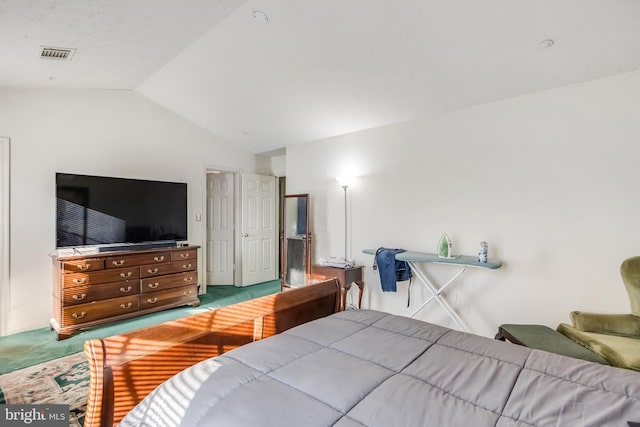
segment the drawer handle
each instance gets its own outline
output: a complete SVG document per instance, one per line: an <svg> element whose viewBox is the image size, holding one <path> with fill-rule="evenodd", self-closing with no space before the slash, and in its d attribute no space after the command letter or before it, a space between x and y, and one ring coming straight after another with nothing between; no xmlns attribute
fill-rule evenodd
<svg viewBox="0 0 640 427"><path fill-rule="evenodd" d="M129 285L126 289L123 287L120 288L120 291L124 293L127 293L131 291L132 289L131 285L130 287Z"/></svg>
<svg viewBox="0 0 640 427"><path fill-rule="evenodd" d="M187 291L186 291L182 294L185 296L191 295L192 291L193 290L189 290Z"/></svg>
<svg viewBox="0 0 640 427"><path fill-rule="evenodd" d="M148 286L148 287L154 289L158 287L159 285L159 283L157 282L153 283L149 283Z"/></svg>
<svg viewBox="0 0 640 427"><path fill-rule="evenodd" d="M77 268L82 271L84 271L88 270L91 266L92 265L88 263L84 265L78 265Z"/></svg>
<svg viewBox="0 0 640 427"><path fill-rule="evenodd" d="M151 274L154 274L158 272L158 268L153 268L155 269L148 269L147 272Z"/></svg>
<svg viewBox="0 0 640 427"><path fill-rule="evenodd" d="M156 303L158 300L158 298L156 297L152 298L147 299L147 303L152 304Z"/></svg>
<svg viewBox="0 0 640 427"><path fill-rule="evenodd" d="M123 304L122 304L119 306L123 309L127 309L131 308L132 304L130 301L127 305Z"/></svg>
<svg viewBox="0 0 640 427"><path fill-rule="evenodd" d="M117 260L119 261L114 261L112 262L114 266L120 266L124 265L125 261L126 260Z"/></svg>
<svg viewBox="0 0 640 427"><path fill-rule="evenodd" d="M191 253L181 253L180 256L183 259L189 258L190 254Z"/></svg>
<svg viewBox="0 0 640 427"><path fill-rule="evenodd" d="M131 272L123 273L125 272L121 273L120 272L120 276L124 278L128 278L132 276L133 273Z"/></svg>
<svg viewBox="0 0 640 427"><path fill-rule="evenodd" d="M192 267L192 264L188 264L181 266L185 269L188 269Z"/></svg>
<svg viewBox="0 0 640 427"><path fill-rule="evenodd" d="M81 319L85 317L86 313L86 311L82 311L82 312L78 314L79 313L72 313L72 317L74 317L76 319Z"/></svg>
<svg viewBox="0 0 640 427"><path fill-rule="evenodd" d="M183 280L186 282L189 282L193 280L193 277L191 276L187 278L186 276Z"/></svg>
<svg viewBox="0 0 640 427"><path fill-rule="evenodd" d="M84 293L80 295L74 294L72 297L73 299L78 301L83 300L86 296L86 294Z"/></svg>
<svg viewBox="0 0 640 427"><path fill-rule="evenodd" d="M76 284L85 284L87 282L87 278L83 278L85 277L81 278L74 278L72 281Z"/></svg>
<svg viewBox="0 0 640 427"><path fill-rule="evenodd" d="M158 256L154 257L154 260L158 262L160 262L164 260L165 258L164 254L163 256Z"/></svg>

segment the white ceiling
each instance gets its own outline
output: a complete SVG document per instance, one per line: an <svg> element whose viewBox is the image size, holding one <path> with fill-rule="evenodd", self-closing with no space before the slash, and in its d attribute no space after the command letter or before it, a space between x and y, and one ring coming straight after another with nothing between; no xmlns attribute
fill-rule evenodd
<svg viewBox="0 0 640 427"><path fill-rule="evenodd" d="M637 70L640 65L640 0L214 0L0 0L0 86L28 86L132 89L219 136L258 154L289 145L432 115L454 109ZM36 56L40 45L78 48L72 62L41 60ZM270 17L267 25L253 21L252 11L262 10ZM539 46L544 39L554 39L554 47L544 49Z"/></svg>

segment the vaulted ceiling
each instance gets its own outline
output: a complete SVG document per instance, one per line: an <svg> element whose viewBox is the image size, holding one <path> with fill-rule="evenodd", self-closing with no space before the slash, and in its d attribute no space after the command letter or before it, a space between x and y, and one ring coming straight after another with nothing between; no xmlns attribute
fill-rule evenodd
<svg viewBox="0 0 640 427"><path fill-rule="evenodd" d="M125 89L136 91L168 109L231 142L258 154L285 146L432 115L464 107L637 70L640 66L640 1L631 0L233 0L0 0L0 86ZM40 46L77 49L70 61L39 59Z"/></svg>

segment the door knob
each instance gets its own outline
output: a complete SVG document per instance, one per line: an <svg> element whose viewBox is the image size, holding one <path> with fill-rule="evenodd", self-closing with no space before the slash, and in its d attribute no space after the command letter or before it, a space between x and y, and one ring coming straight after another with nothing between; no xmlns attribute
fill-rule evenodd
<svg viewBox="0 0 640 427"><path fill-rule="evenodd" d="M242 233L242 237L247 237L250 235L247 233Z"/></svg>

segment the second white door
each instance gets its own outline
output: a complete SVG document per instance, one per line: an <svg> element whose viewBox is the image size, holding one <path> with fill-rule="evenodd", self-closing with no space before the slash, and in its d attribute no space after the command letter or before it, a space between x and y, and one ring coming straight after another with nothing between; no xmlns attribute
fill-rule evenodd
<svg viewBox="0 0 640 427"><path fill-rule="evenodd" d="M241 232L242 286L247 286L277 279L277 239L276 202L277 198L276 189L276 177L253 174L242 174L241 180L242 184L241 214L242 218Z"/></svg>

